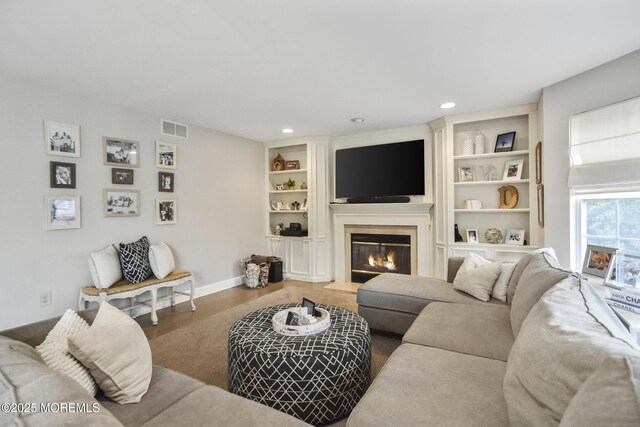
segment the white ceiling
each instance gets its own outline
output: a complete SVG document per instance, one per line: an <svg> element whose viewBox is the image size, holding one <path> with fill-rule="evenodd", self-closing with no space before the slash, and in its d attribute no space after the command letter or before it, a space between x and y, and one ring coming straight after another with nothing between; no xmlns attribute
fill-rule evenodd
<svg viewBox="0 0 640 427"><path fill-rule="evenodd" d="M0 72L17 75L37 82L187 122L262 141L284 138L279 129L290 126L295 132L291 137L306 135L341 135L425 123L444 114L438 105L451 99L458 104L450 113L468 112L537 101L544 87L640 48L640 0L625 0L171 0L0 0ZM367 122L358 125L348 121L352 117L365 117Z"/></svg>

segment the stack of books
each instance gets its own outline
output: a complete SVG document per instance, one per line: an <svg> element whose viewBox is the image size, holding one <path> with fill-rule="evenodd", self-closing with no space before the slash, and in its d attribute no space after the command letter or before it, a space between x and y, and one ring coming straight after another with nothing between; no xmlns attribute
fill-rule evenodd
<svg viewBox="0 0 640 427"><path fill-rule="evenodd" d="M482 209L482 204L480 200L472 199L466 199L468 200L464 200L464 209Z"/></svg>
<svg viewBox="0 0 640 427"><path fill-rule="evenodd" d="M605 298L606 301L631 334L640 343L640 289L636 288L615 286L607 284L608 298Z"/></svg>

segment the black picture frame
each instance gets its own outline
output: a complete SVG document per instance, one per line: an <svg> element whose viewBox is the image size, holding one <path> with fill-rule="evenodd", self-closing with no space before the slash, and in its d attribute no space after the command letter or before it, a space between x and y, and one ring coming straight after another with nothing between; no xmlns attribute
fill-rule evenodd
<svg viewBox="0 0 640 427"><path fill-rule="evenodd" d="M310 300L303 297L302 303L302 307L306 307L307 309L307 313L310 314L315 317L320 317L321 313L316 309L316 303Z"/></svg>
<svg viewBox="0 0 640 427"><path fill-rule="evenodd" d="M299 324L299 316L292 311L289 311L287 315L287 320L286 318L285 324L289 326L298 326Z"/></svg>
<svg viewBox="0 0 640 427"><path fill-rule="evenodd" d="M134 183L134 170L132 169L112 168L112 184L133 185Z"/></svg>
<svg viewBox="0 0 640 427"><path fill-rule="evenodd" d="M494 151L495 153L502 152L509 152L513 150L515 143L516 131L500 134L496 137L496 143Z"/></svg>
<svg viewBox="0 0 640 427"><path fill-rule="evenodd" d="M76 189L76 165L72 163L50 161L50 188L61 188Z"/></svg>
<svg viewBox="0 0 640 427"><path fill-rule="evenodd" d="M166 172L158 172L158 192L174 192L175 182L175 177L174 173Z"/></svg>

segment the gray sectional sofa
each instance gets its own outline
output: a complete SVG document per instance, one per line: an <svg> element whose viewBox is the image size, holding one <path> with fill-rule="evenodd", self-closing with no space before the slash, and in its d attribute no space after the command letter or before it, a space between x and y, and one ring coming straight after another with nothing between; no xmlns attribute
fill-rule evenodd
<svg viewBox="0 0 640 427"><path fill-rule="evenodd" d="M542 250L523 257L516 267L508 286L507 303L495 300L485 303L453 289L451 282L462 259L451 259L449 281L387 274L371 280L360 288L358 294L359 311L375 329L404 334L403 343L391 356L349 418L347 425L353 427L377 425L516 426L573 426L640 425L640 349L591 284L559 266L551 250Z"/></svg>
<svg viewBox="0 0 640 427"><path fill-rule="evenodd" d="M221 426L309 426L304 422L276 410L160 366L154 365L151 383L149 389L140 402L135 404L117 404L99 393L96 399L74 380L47 367L33 347L41 343L59 319L51 319L0 333L0 403L20 405L21 412L8 410L0 410L0 425L27 426L93 425L100 426L196 426L200 425ZM97 310L78 313L91 324ZM54 404L74 402L74 411L62 410ZM39 403L54 403L53 407L42 410ZM36 403L36 407L27 406Z"/></svg>

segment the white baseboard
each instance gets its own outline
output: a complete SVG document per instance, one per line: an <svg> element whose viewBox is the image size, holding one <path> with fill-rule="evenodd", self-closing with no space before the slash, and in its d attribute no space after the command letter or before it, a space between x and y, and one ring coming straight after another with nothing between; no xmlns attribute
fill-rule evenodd
<svg viewBox="0 0 640 427"><path fill-rule="evenodd" d="M195 287L195 294L194 299L235 287L244 283L244 276L239 276L228 279L203 286ZM146 307L141 307L136 310L134 318L140 316L150 313L150 308ZM159 310L163 308L170 307L171 302L168 298L167 300L159 301L155 310ZM189 296L185 295L176 295L176 304L189 301ZM180 286L178 290L189 289L185 286ZM197 301L196 304L196 309L197 307Z"/></svg>

